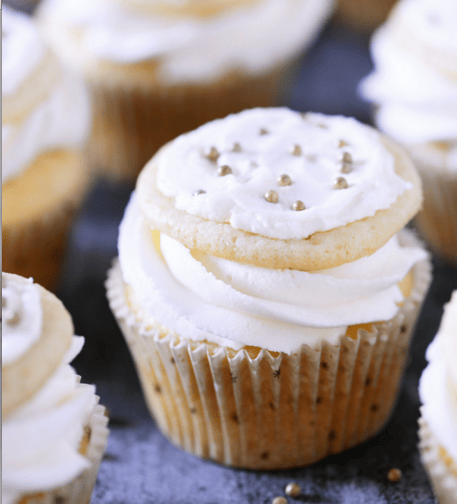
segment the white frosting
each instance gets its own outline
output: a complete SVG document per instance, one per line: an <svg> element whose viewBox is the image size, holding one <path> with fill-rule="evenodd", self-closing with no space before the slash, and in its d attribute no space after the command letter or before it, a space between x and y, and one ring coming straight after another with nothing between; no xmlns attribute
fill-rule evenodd
<svg viewBox="0 0 459 504"><path fill-rule="evenodd" d="M455 162L449 163L450 169L457 169L456 153L457 123L457 81L451 76L456 73L457 45L457 0L402 0L387 24L382 26L375 34L371 42L371 52L375 65L375 70L361 83L361 91L364 97L378 105L376 120L379 129L406 145L428 142L451 142L451 159ZM402 44L396 36L402 26L407 32L406 37L415 39L409 44ZM421 57L428 52L431 58ZM394 22L398 22L398 27L393 29Z"/></svg>
<svg viewBox="0 0 459 504"><path fill-rule="evenodd" d="M285 108L252 109L214 121L177 138L170 149L165 149L158 163L157 186L164 195L174 198L176 208L216 222L229 222L234 228L277 239L305 238L318 231L326 231L374 215L377 210L389 208L410 185L395 173L393 156L382 144L379 133L351 118L328 116L310 113L305 116ZM339 158L345 151L352 156L352 172L341 174ZM278 192L279 202L275 204L265 201L264 194L271 189ZM220 154L216 163L210 160L204 155L209 147L215 147ZM285 187L278 187L277 180L281 174L289 175L293 183ZM341 176L347 180L349 188L340 190L334 188L335 179ZM230 175L218 176L218 165L228 165L232 171ZM290 206L300 199L307 209L302 211L293 211ZM294 145L300 146L302 155L293 155L288 151ZM232 151L234 143L240 143L241 152ZM340 139L346 143L346 147L337 147ZM265 128L269 133L260 135L260 128ZM193 195L198 190L205 190L205 194Z"/></svg>
<svg viewBox="0 0 459 504"><path fill-rule="evenodd" d="M78 51L90 58L106 60L117 63L129 63L157 58L161 58L160 77L170 82L213 80L228 70L241 68L246 72L256 74L284 62L285 58L298 54L317 32L332 11L333 0L312 1L286 0L261 0L225 10L220 14L210 17L161 15L150 12L148 1L143 12L133 8L130 2L117 2L106 0L46 0L40 8L39 15L57 25L63 25L76 30L75 42L78 46Z"/></svg>
<svg viewBox="0 0 459 504"><path fill-rule="evenodd" d="M439 330L433 341L428 347L426 355L428 364L421 376L419 392L423 406L423 416L436 437L457 464L457 336L457 294L455 290L449 303L445 305L443 316Z"/></svg>
<svg viewBox="0 0 459 504"><path fill-rule="evenodd" d="M28 106L15 117L3 117L2 128L2 184L17 176L43 152L60 148L81 148L89 133L91 117L89 97L82 81L64 70L60 70L56 60L49 60L50 54L42 42L32 21L26 15L4 8L3 13L3 29L5 34L2 46L2 98L12 100L18 95L27 95L27 89L39 88L47 78L42 74L56 73L57 78L47 83L52 87L41 94L38 101Z"/></svg>
<svg viewBox="0 0 459 504"><path fill-rule="evenodd" d="M403 297L397 285L415 263L425 258L427 254L421 249L400 247L395 237L373 255L329 270L312 273L288 270L274 270L236 263L191 252L178 242L161 234L161 255L156 250L141 214L134 194L127 208L121 225L118 245L120 262L124 280L134 289L136 299L145 311L162 325L186 338L198 341L205 340L238 349L246 345L259 346L273 351L296 352L303 343L315 348L323 339L335 344L348 325L390 319L398 310L397 304Z"/></svg>
<svg viewBox="0 0 459 504"><path fill-rule="evenodd" d="M33 278L27 280L22 278L10 277L7 280L2 274L2 364L6 365L11 363L17 359L22 355L40 338L42 329L42 311L40 293L36 284L33 284Z"/></svg>
<svg viewBox="0 0 459 504"><path fill-rule="evenodd" d="M73 337L71 346L61 365L37 394L27 403L2 420L2 504L13 504L24 494L44 491L68 483L90 465L88 459L81 455L78 450L83 434L83 430L96 403L95 386L79 384L79 379L74 370L68 363L80 352L84 342L83 337Z"/></svg>

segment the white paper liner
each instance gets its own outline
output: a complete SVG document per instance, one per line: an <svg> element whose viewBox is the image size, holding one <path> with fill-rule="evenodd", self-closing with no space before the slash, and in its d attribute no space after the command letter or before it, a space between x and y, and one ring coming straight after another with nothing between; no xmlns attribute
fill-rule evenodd
<svg viewBox="0 0 459 504"><path fill-rule="evenodd" d="M379 431L388 419L392 411L405 365L410 341L420 309L431 279L430 264L427 259L414 267L414 285L410 296L392 320L373 324L372 332L360 329L355 340L343 335L338 346L324 341L318 350L303 345L300 351L294 354L272 353L262 349L254 359L244 348L237 352L209 343L187 341L161 327L140 309L131 310L126 300L126 286L123 282L120 266L117 262L110 271L106 285L110 306L122 330L136 365L146 400L159 428L174 444L199 457L208 458L227 465L255 469L277 469L307 465L361 443ZM411 234L404 235L405 240L419 246L419 241Z"/></svg>
<svg viewBox="0 0 459 504"><path fill-rule="evenodd" d="M441 454L441 444L429 428L427 423L422 414L423 409L421 406L421 416L418 421L419 425L418 433L420 441L418 445L422 461L432 485L439 504L457 504L457 477L455 468L448 466Z"/></svg>
<svg viewBox="0 0 459 504"><path fill-rule="evenodd" d="M108 419L105 413L105 409L102 405L98 404L99 399L96 395L97 402L88 423L90 430L90 440L85 455L91 463L91 467L82 472L79 476L67 484L54 489L38 492L35 494L22 495L17 502L17 504L89 504L101 462L106 448L109 431L107 427Z"/></svg>

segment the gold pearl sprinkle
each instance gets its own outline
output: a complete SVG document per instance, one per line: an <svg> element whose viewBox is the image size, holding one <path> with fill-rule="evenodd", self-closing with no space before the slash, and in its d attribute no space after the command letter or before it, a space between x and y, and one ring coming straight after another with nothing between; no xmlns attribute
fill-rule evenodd
<svg viewBox="0 0 459 504"><path fill-rule="evenodd" d="M343 163L351 163L353 162L351 154L348 152L343 152L340 159Z"/></svg>
<svg viewBox="0 0 459 504"><path fill-rule="evenodd" d="M393 482L397 482L401 480L402 474L401 470L397 468L393 468L388 471L387 476L388 481Z"/></svg>
<svg viewBox="0 0 459 504"><path fill-rule="evenodd" d="M296 200L292 205L291 209L295 211L302 211L306 209L305 204L300 200Z"/></svg>
<svg viewBox="0 0 459 504"><path fill-rule="evenodd" d="M264 196L264 198L267 202L272 203L278 203L279 199L279 196L277 192L273 190L269 190L271 191L266 192Z"/></svg>
<svg viewBox="0 0 459 504"><path fill-rule="evenodd" d="M352 165L349 163L344 163L346 162L342 163L340 171L343 173L347 174L352 172Z"/></svg>
<svg viewBox="0 0 459 504"><path fill-rule="evenodd" d="M299 496L301 492L301 488L297 483L291 482L286 486L285 491L286 495L293 497L295 497Z"/></svg>
<svg viewBox="0 0 459 504"><path fill-rule="evenodd" d="M218 159L219 155L219 154L218 150L214 147L213 146L205 150L205 157L211 161L215 161L214 162Z"/></svg>
<svg viewBox="0 0 459 504"><path fill-rule="evenodd" d="M225 176L231 174L232 174L232 168L227 165L223 165L218 167L218 175L221 176Z"/></svg>
<svg viewBox="0 0 459 504"><path fill-rule="evenodd" d="M294 145L293 145L289 148L289 152L293 155L295 156L299 156L302 154L302 150L300 146L296 144Z"/></svg>
<svg viewBox="0 0 459 504"><path fill-rule="evenodd" d="M200 190L196 190L194 193L193 191L193 196L199 196L197 195L205 194L206 192L205 190L199 189Z"/></svg>
<svg viewBox="0 0 459 504"><path fill-rule="evenodd" d="M278 496L280 497L276 497L272 500L272 504L288 504L288 502L286 498L284 497Z"/></svg>
<svg viewBox="0 0 459 504"><path fill-rule="evenodd" d="M236 142L233 145L232 151L235 152L241 152L242 150L242 148L240 144Z"/></svg>
<svg viewBox="0 0 459 504"><path fill-rule="evenodd" d="M345 141L341 139L339 139L336 144L336 145L338 148L342 148L348 145L349 144Z"/></svg>
<svg viewBox="0 0 459 504"><path fill-rule="evenodd" d="M285 174L283 174L278 177L277 182L278 185L283 187L292 185L292 181L289 175Z"/></svg>
<svg viewBox="0 0 459 504"><path fill-rule="evenodd" d="M335 179L334 185L334 189L344 189L348 187L348 185L347 180L343 177L339 177Z"/></svg>
<svg viewBox="0 0 459 504"><path fill-rule="evenodd" d="M269 133L267 129L263 128L260 128L259 133L261 135L267 135Z"/></svg>

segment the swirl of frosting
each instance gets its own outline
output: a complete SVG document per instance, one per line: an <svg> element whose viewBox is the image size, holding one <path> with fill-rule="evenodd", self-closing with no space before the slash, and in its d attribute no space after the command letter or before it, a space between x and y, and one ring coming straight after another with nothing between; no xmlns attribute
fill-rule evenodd
<svg viewBox="0 0 459 504"><path fill-rule="evenodd" d="M234 228L277 239L302 239L320 231L327 231L373 215L379 210L389 208L411 185L395 173L393 156L385 147L378 132L350 118L328 116L310 113L304 116L286 108L271 109L252 109L214 121L176 139L172 148L163 150L160 155L156 180L159 191L164 195L174 199L176 208L212 221L230 223ZM296 202L301 202L300 211L295 211Z"/></svg>
<svg viewBox="0 0 459 504"><path fill-rule="evenodd" d="M75 2L68 0L46 0L39 10L39 17L45 21L49 19L57 26L64 25L74 32L74 41L79 50L71 50L72 61L79 57L83 66L85 59L100 59L116 63L131 63L159 58L159 79L169 82L211 81L220 77L224 72L241 69L245 72L256 74L272 68L299 53L316 34L331 12L334 0L317 2L293 0L271 0L238 2L238 8L225 6L212 16L176 15L177 2L171 2L168 10L166 2L128 2L97 0L82 0ZM159 7L163 13L152 12ZM181 3L180 9L184 11L186 7ZM192 11L199 8L194 4Z"/></svg>
<svg viewBox="0 0 459 504"><path fill-rule="evenodd" d="M2 364L5 365L14 361L28 350L40 338L42 330L42 311L40 293L36 285L31 278L29 280L23 279L15 281L2 277Z"/></svg>
<svg viewBox="0 0 459 504"><path fill-rule="evenodd" d="M371 42L371 52L375 65L375 70L361 84L361 93L368 100L378 104L376 120L379 128L384 132L405 144L416 144L426 142L448 142L452 144L450 149L455 149L457 134L457 86L456 82L457 62L457 2L453 0L424 0L420 1L402 0L393 11L387 23L377 30Z"/></svg>
<svg viewBox="0 0 459 504"><path fill-rule="evenodd" d="M303 344L314 346L325 340L335 343L346 330L348 325L389 319L394 316L403 297L397 285L415 263L426 258L426 253L422 249L400 246L395 238L371 256L327 270L312 273L288 270L274 270L241 264L191 251L167 235L161 234L160 251L154 246L152 237L141 214L134 193L120 227L119 244L119 258L125 282L131 286L140 305L159 323L189 339L199 341L205 340L238 349L246 345L259 346L273 351L294 352Z"/></svg>
<svg viewBox="0 0 459 504"><path fill-rule="evenodd" d="M79 383L79 378L69 363L80 351L85 338L74 336L70 348L61 365L32 399L2 420L2 503L11 504L18 501L22 495L57 487L68 483L90 465L88 459L79 453L80 442L83 437L83 430L96 403L95 390L94 386ZM4 338L1 345L3 350L5 345Z"/></svg>
<svg viewBox="0 0 459 504"><path fill-rule="evenodd" d="M2 183L17 176L39 155L48 150L69 147L81 147L89 133L90 123L90 103L86 89L82 81L61 68L56 58L43 43L35 26L28 16L5 8L3 12L2 75Z"/></svg>

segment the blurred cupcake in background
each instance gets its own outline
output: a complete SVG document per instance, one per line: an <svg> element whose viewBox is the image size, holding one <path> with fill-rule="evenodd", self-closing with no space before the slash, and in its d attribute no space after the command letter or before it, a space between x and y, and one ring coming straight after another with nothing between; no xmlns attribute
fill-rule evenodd
<svg viewBox="0 0 459 504"><path fill-rule="evenodd" d="M432 483L436 495L440 504L452 504L457 502L457 336L457 294L455 290L449 303L446 303L439 331L428 348L426 356L428 365L421 376L420 384L421 412L419 423L419 430L421 459Z"/></svg>
<svg viewBox="0 0 459 504"><path fill-rule="evenodd" d="M457 27L457 0L402 0L392 11L388 20L375 34L371 43L371 51L376 70L363 81L361 88L363 96L375 104L375 121L378 128L398 141L408 149L422 177L424 196L424 207L415 220L415 224L432 249L443 258L455 264L457 256Z"/></svg>
<svg viewBox="0 0 459 504"><path fill-rule="evenodd" d="M33 278L46 288L54 288L58 281L68 233L75 211L82 203L89 187L90 177L84 146L91 128L90 101L82 80L62 70L55 55L44 45L34 24L28 16L5 7L2 16L2 248L3 270Z"/></svg>
<svg viewBox="0 0 459 504"><path fill-rule="evenodd" d="M81 350L84 343L84 337L75 336L70 315L58 299L33 281L16 275L2 273L2 504L38 504L61 503L72 504L89 503L101 461L106 447L108 434L106 410L100 404L93 385L80 383L80 378L69 364Z"/></svg>
<svg viewBox="0 0 459 504"><path fill-rule="evenodd" d="M279 96L279 89L285 89L295 62L313 40L332 12L334 0L217 0L159 0L44 0L38 10L38 16L43 32L61 58L82 75L91 86L95 105L95 124L92 142L92 152L95 161L110 180L135 179L140 170L162 144L210 120L250 107L274 105Z"/></svg>

